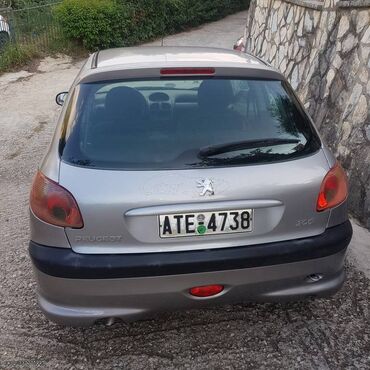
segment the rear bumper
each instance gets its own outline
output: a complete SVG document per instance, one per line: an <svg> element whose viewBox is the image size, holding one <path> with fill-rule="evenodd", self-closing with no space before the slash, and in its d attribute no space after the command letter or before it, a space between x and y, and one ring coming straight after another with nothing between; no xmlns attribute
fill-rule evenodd
<svg viewBox="0 0 370 370"><path fill-rule="evenodd" d="M347 247L352 237L352 226L348 221L342 224L328 229L321 235L300 239L262 244L237 247L206 250L159 253L119 254L79 254L68 248L57 248L42 246L31 241L29 247L30 256L36 268L47 275L64 278L79 279L99 279L145 277L162 276L238 269L276 265L326 257L338 253Z"/></svg>
<svg viewBox="0 0 370 370"><path fill-rule="evenodd" d="M131 265L126 263L128 271L119 272L115 265L112 271L108 265L98 267L104 276L114 273L113 277L102 277L96 274L96 265L91 266L94 273L87 274L88 266L86 262L81 264L84 277L78 274L79 265L72 269L51 271L51 265L44 266L40 261L40 256L34 251L45 251L45 248L60 252L58 248L40 247L32 243L30 249L38 285L39 303L45 314L53 321L67 325L89 325L102 318L117 317L129 321L147 317L156 312L192 308L200 308L208 304L217 304L248 301L275 301L294 300L310 296L326 296L335 293L344 282L344 272L343 268L346 249L351 237L352 231L350 224L346 223L326 231L323 235L328 237L326 245L313 243L304 239L282 243L277 243L282 250L271 252L275 257L270 256L266 261L260 254L249 259L242 255L237 262L226 254L223 262L211 256L216 250L202 252L211 253L209 261L202 262L196 257L194 265L186 253L182 254L183 261L175 259L179 270L175 273L163 273L175 271L173 264L165 264L163 260L155 257L148 266L138 266L137 273ZM189 287L221 283L225 288L223 292L216 296L208 298L196 298L188 294ZM287 252L292 245L301 246L301 255L297 251L293 254L295 261ZM312 274L319 274L324 277L316 283L306 277ZM230 250L254 250L257 246L248 247L230 248ZM311 259L306 246L307 243L311 245ZM60 260L57 266L65 266L66 260ZM310 238L320 242L322 236ZM81 258L88 258L92 255L81 255ZM118 256L110 255L111 261ZM169 255L173 253L164 253L157 255ZM93 260L102 256L96 255Z"/></svg>

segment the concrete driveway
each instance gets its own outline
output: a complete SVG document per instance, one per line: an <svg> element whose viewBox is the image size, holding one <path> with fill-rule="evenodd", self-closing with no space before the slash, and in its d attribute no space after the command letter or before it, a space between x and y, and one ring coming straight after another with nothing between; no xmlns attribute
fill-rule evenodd
<svg viewBox="0 0 370 370"><path fill-rule="evenodd" d="M155 369L159 368L174 369L233 369L238 368L313 369L370 368L370 279L370 237L368 232L355 225L355 235L347 269L348 279L343 289L334 298L288 304L250 304L216 307L200 310L163 314L153 319L129 324L118 323L108 328L102 325L81 329L60 327L47 321L38 309L35 294L35 285L27 252L28 236L28 192L32 177L52 135L58 110L54 102L55 93L67 90L81 63L72 63L66 56L55 59L48 58L41 63L36 71L7 74L0 77L0 321L0 369ZM246 16L243 12L192 31L169 37L164 40L165 45L210 45L230 48L233 42L243 31Z"/></svg>

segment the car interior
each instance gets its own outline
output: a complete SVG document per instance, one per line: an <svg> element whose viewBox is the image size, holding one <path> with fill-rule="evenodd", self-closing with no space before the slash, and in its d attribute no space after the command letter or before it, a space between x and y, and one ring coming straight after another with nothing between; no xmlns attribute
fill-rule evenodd
<svg viewBox="0 0 370 370"><path fill-rule="evenodd" d="M110 159L128 163L166 162L178 159L187 162L187 156L194 159L194 153L204 146L250 139L256 139L276 137L283 135L281 122L285 113L276 104L273 87L266 95L266 88L257 82L243 80L205 79L201 81L193 81L194 86L182 86L180 81L169 82L158 85L149 83L136 86L131 82L105 84L94 92L84 103L89 105L89 109L84 109L85 114L80 118L80 150L88 158L92 159L105 157Z"/></svg>

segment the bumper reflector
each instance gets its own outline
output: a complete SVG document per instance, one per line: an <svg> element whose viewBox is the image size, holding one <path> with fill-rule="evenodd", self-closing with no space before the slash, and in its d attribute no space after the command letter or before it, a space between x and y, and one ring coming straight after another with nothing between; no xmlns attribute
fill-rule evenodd
<svg viewBox="0 0 370 370"><path fill-rule="evenodd" d="M194 287L189 290L189 293L194 296L199 297L208 297L213 296L218 294L224 290L224 286L222 285L206 285L208 286L204 286Z"/></svg>

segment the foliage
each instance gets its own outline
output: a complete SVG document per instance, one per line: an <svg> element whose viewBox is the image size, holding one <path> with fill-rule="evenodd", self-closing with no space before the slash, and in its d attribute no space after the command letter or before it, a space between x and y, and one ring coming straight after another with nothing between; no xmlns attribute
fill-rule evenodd
<svg viewBox="0 0 370 370"><path fill-rule="evenodd" d="M85 55L86 49L91 50L120 46L129 46L190 28L206 22L219 19L236 11L247 8L250 0L64 0L58 5L37 7L33 6L55 3L55 0L11 0L12 6L16 11L6 13L12 32L11 42L0 50L0 72L8 71L26 64L34 58L40 58L47 55L63 52L73 56ZM10 0L0 0L0 4L9 5Z"/></svg>
<svg viewBox="0 0 370 370"><path fill-rule="evenodd" d="M11 7L13 9L21 9L29 7L46 5L57 1L59 0L0 0L0 9L3 8L7 8Z"/></svg>
<svg viewBox="0 0 370 370"><path fill-rule="evenodd" d="M248 0L65 0L56 8L56 15L67 38L78 41L88 49L93 50L110 47L127 46L139 43L164 35L180 31L210 21L217 20L228 14L247 8Z"/></svg>
<svg viewBox="0 0 370 370"><path fill-rule="evenodd" d="M19 47L13 44L9 43L0 53L0 71L6 71L10 69L10 68L22 66L32 59L39 56L37 49L32 46L25 46Z"/></svg>
<svg viewBox="0 0 370 370"><path fill-rule="evenodd" d="M88 49L93 49L97 47L106 48L114 46L123 41L121 33L123 19L121 5L111 0L66 0L55 9L57 18L62 26L63 32L67 38L79 41Z"/></svg>
<svg viewBox="0 0 370 370"><path fill-rule="evenodd" d="M12 71L28 64L34 60L50 55L57 55L61 53L66 54L78 59L87 57L87 52L74 42L67 40L62 37L52 39L48 42L47 47L43 44L39 45L36 43L26 43L28 44L20 43L16 44L12 43L7 44L0 52L0 76L2 72Z"/></svg>
<svg viewBox="0 0 370 370"><path fill-rule="evenodd" d="M49 36L54 36L55 31L58 31L58 25L53 14L53 6L41 6L43 7L32 8L28 8L16 11L10 12L7 17L10 26L13 39L16 38L23 41L31 42L30 38L34 38L41 34L47 36L48 31L51 35Z"/></svg>
<svg viewBox="0 0 370 370"><path fill-rule="evenodd" d="M26 64L33 59L59 52L73 50L68 46L73 43L63 36L58 23L56 21L53 12L53 6L49 5L26 8L19 10L13 10L3 13L6 17L10 27L10 38L7 44L0 45L0 73L6 71L22 66ZM42 0L21 0L25 3L35 4L45 2ZM11 5L14 6L14 0Z"/></svg>

